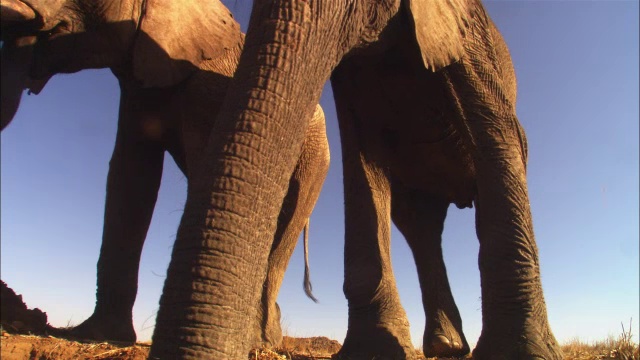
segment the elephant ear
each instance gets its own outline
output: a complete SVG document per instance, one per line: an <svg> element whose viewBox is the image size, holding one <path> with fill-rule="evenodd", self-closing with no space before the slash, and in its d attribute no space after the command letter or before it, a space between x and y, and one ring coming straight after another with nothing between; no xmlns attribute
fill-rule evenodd
<svg viewBox="0 0 640 360"><path fill-rule="evenodd" d="M416 37L425 67L434 71L446 66L460 59L464 54L464 40L465 32L470 23L472 7L476 4L474 0L406 0L405 4L412 20Z"/></svg>
<svg viewBox="0 0 640 360"><path fill-rule="evenodd" d="M227 49L237 47L241 40L242 33L239 26L228 9L218 0L197 1L147 0L146 10L143 10L139 32L135 41L133 53L133 71L136 78L141 81L144 87L167 87L177 84L198 68L203 61L214 59L224 54Z"/></svg>

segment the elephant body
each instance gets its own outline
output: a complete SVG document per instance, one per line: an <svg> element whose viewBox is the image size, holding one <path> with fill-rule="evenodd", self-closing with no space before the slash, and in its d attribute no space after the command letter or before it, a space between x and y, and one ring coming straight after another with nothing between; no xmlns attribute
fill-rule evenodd
<svg viewBox="0 0 640 360"><path fill-rule="evenodd" d="M380 54L358 53L345 57L333 72L331 78L341 130L346 204L346 252L345 290L350 306L350 330L341 353L347 358L355 355L364 357L380 355L395 356L388 350L399 351L404 358L413 356L412 344L407 336L408 330L404 322L386 322L385 318L405 317L397 295L388 252L380 250L388 247L391 220L395 223L410 245L418 271L427 323L423 341L423 350L426 356L462 356L470 351L462 330L462 322L449 285L441 249L441 237L448 206L453 203L459 208L471 208L478 195L477 174L473 157L473 144L465 140L465 116L456 105L461 95L449 86L448 82L453 66L434 72L424 68L406 22L390 24L395 41ZM516 102L516 84L509 52L494 24L488 19L489 31L496 43L496 65L498 80L506 93L508 105L514 107ZM515 121L513 130L520 136L521 161L526 164L526 138L520 125ZM360 330L362 308L376 325ZM379 337L378 346L362 346L361 340L373 336ZM380 258L379 269L372 269L370 257ZM384 303L384 309L369 309L376 303ZM371 207L371 213L363 212L363 202ZM364 248L377 250L366 256L362 254ZM369 236L362 236L363 229L369 229ZM388 340L389 334L399 340Z"/></svg>
<svg viewBox="0 0 640 360"><path fill-rule="evenodd" d="M241 332L267 271L268 256L252 256L269 250L278 221L272 214L285 196L288 177L294 170L311 114L326 81L331 79L339 118L343 155L345 199L345 293L349 306L349 326L339 359L415 359L409 336L409 325L399 300L390 260L390 223L393 218L407 239L417 263L427 321L424 339L425 352L437 355L461 354L469 351L446 277L440 244L446 211L451 202L460 207L475 206L482 291L483 330L473 354L475 359L561 359L562 355L548 323L526 184L527 143L515 112L515 78L506 47L479 0L428 1L424 0L255 0L242 58L215 126L208 148L208 162L187 202L168 272L153 340L151 356L185 358L212 357L228 359L244 358L250 342ZM222 257L231 254L238 260L221 270L208 262L208 271L195 274L188 271L194 264L201 264L212 254ZM245 279L232 291L217 284L240 275ZM238 215L258 214L240 225L222 220ZM198 295L205 292L219 292L221 302L211 303ZM227 205L247 197L257 200L252 204ZM229 149L248 143L254 146L241 153ZM230 169L240 164L242 176ZM261 190L267 187L274 189L268 195Z"/></svg>
<svg viewBox="0 0 640 360"><path fill-rule="evenodd" d="M61 72L74 72L89 68L110 67L119 82L121 93L116 145L109 165L103 236L98 267L96 305L93 316L71 330L50 329L56 334L84 339L135 342L136 336L132 321L132 311L137 291L138 271L142 248L151 219L161 179L164 153L168 152L188 179L189 189L200 162L205 161L205 147L241 54L244 36L226 8L215 0L204 5L182 3L187 12L171 13L174 2L149 0L144 10L147 17L142 25L138 20L138 1L122 2L115 13L111 2L76 1L43 3L25 1L43 18L41 24L19 16L7 19L4 14L15 15L4 7L12 4L24 14L24 2L3 2L3 81L2 107L13 110L2 114L3 127L9 123L17 107L22 88L31 87L37 93L49 77ZM247 331L251 335L253 345L276 345L281 341L280 314L276 299L289 258L318 198L329 164L329 155L322 109L318 105L311 119L296 169L289 181L287 194L278 213L278 226L269 255L269 275L264 281L259 309ZM175 33L186 29L175 22L166 28L166 17L176 15L199 26L197 33ZM180 40L184 50L177 46L174 40ZM5 70L14 78L4 76Z"/></svg>
<svg viewBox="0 0 640 360"><path fill-rule="evenodd" d="M390 226L392 219L407 239L416 260L427 321L424 337L425 352L437 355L457 355L469 351L446 277L440 242L448 205L475 206L482 293L483 330L473 353L475 359L562 359L562 355L548 323L526 184L527 143L515 111L515 78L506 46L479 0L255 0L245 46L200 158L192 169L188 164L189 191L168 270L153 337L151 357L193 359L244 359L256 333L245 330L265 309L259 305L274 271L271 267L282 225L283 207L291 193L291 178L298 171L323 85L331 79L338 112L343 153L345 200L345 293L349 306L349 326L339 359L414 359L408 321L399 299L390 262ZM101 9L107 13L116 12L110 24L117 27L104 46L92 42L87 58L100 67L111 61L116 75L126 64L133 79L143 87L165 87L179 82L219 51L234 48L235 26L208 2L170 2L166 0L133 0L131 10L118 12L127 3ZM175 39L168 34L153 37L153 30L173 22L181 34L203 34L209 28L221 30L199 45L199 37ZM43 24L52 43L71 27L55 20ZM96 47L114 49L120 56L96 55ZM100 7L89 6L87 12L92 20ZM24 21L39 21L40 17L23 15ZM70 71L77 68L57 65L55 69ZM206 14L190 21L192 14ZM164 11L151 5L165 4Z"/></svg>

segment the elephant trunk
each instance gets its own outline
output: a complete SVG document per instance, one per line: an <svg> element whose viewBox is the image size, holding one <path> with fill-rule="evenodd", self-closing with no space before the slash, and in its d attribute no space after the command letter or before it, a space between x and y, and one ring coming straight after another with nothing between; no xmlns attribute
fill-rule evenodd
<svg viewBox="0 0 640 360"><path fill-rule="evenodd" d="M300 153L306 131L322 89L334 65L329 62L305 63L309 54L299 55L306 51L319 51L317 44L312 44L311 10L308 2L275 1L268 4L255 3L244 51L221 112L216 121L202 162L193 175L183 217L179 228L160 303L150 356L162 358L202 358L237 359L246 357L254 335L249 330L255 318L277 221L289 181ZM313 59L323 59L319 54L312 54Z"/></svg>
<svg viewBox="0 0 640 360"><path fill-rule="evenodd" d="M1 38L5 43L14 41L22 37L35 35L39 31L52 28L57 24L56 16L60 11L64 5L65 0L0 0L0 10Z"/></svg>
<svg viewBox="0 0 640 360"><path fill-rule="evenodd" d="M32 30L34 27L41 28L49 28L44 25L49 21L53 21L56 15L68 0L1 0L0 5L2 13L0 17L2 23L3 31L6 26L11 26L18 23L22 25L28 25Z"/></svg>
<svg viewBox="0 0 640 360"><path fill-rule="evenodd" d="M0 111L0 130L5 128L13 118L18 108L22 93L26 86L28 69L31 58L31 44L25 44L24 41L18 41L13 33L15 28L20 28L36 18L36 12L29 6L23 2L16 0L0 0L0 19L2 39L2 47L0 51L1 74Z"/></svg>
<svg viewBox="0 0 640 360"><path fill-rule="evenodd" d="M33 49L36 39L36 33L44 28L46 19L51 18L62 6L62 0L31 0L27 1L11 0L0 0L0 16L2 47L0 51L1 65L0 130L4 129L12 120L19 106L23 90L29 88L31 92L39 93L46 83L49 77L37 80L32 79L28 76L32 63Z"/></svg>
<svg viewBox="0 0 640 360"><path fill-rule="evenodd" d="M4 43L0 55L0 74L1 78L0 107L0 130L4 129L12 120L19 106L23 90L27 87L28 79L27 75L31 61L32 47L29 43L24 46L20 46L14 42L11 43ZM35 37L20 39L33 42Z"/></svg>
<svg viewBox="0 0 640 360"><path fill-rule="evenodd" d="M12 23L23 22L36 19L36 14L34 10L22 1L14 0L2 0L0 3L0 19L3 27Z"/></svg>

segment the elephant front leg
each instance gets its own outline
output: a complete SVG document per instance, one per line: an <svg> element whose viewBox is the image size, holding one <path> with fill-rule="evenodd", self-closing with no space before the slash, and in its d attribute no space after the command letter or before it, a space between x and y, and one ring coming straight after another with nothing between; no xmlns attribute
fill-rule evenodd
<svg viewBox="0 0 640 360"><path fill-rule="evenodd" d="M344 292L348 300L349 314L347 335L339 355L345 359L415 359L415 352L410 338L409 323L405 312L401 305L391 264L390 249L390 191L388 179L383 170L361 158L357 153L351 160L348 151L343 147L345 206L345 269Z"/></svg>
<svg viewBox="0 0 640 360"><path fill-rule="evenodd" d="M297 243L299 236L309 219L318 198L329 168L329 146L327 141L324 115L321 108L317 106L314 116L310 122L306 135L301 154L289 184L289 187L279 214L277 227L271 251L269 256L267 273L262 292L261 305L258 310L255 334L258 338L255 342L257 346L265 346L269 347L279 345L282 339L282 332L280 322L280 309L276 301L286 268Z"/></svg>
<svg viewBox="0 0 640 360"><path fill-rule="evenodd" d="M500 65L488 63L488 56L484 59L465 59L448 70L445 77L460 114L458 129L467 136L467 144L472 149L473 161L476 170L478 194L475 200L476 210L476 229L480 242L479 266L481 275L483 326L481 335L473 354L475 359L540 359L553 360L562 358L562 354L549 326L540 277L538 253L534 237L526 180L526 141L517 119L513 102L506 98L502 83L494 69ZM483 50L474 49L469 55L478 56Z"/></svg>
<svg viewBox="0 0 640 360"><path fill-rule="evenodd" d="M451 291L444 262L441 244L445 218L449 204L446 200L427 195L423 191L410 189L394 181L392 187L392 218L394 222L405 237L412 251L417 267L426 319L426 325L423 340L423 350L426 357L441 357L462 356L469 353L470 349L462 331L462 321Z"/></svg>
<svg viewBox="0 0 640 360"><path fill-rule="evenodd" d="M137 291L139 266L143 244L149 227L161 179L164 151L158 144L141 139L125 124L121 121L109 169L102 244L97 267L97 281L96 304L94 312L90 317L71 331L71 335L78 338L102 341L106 340L133 343L136 339L132 318L132 313Z"/></svg>

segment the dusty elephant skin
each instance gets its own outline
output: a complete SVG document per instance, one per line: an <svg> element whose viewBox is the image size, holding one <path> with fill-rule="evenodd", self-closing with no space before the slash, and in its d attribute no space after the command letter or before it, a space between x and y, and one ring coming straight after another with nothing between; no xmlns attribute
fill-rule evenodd
<svg viewBox="0 0 640 360"><path fill-rule="evenodd" d="M136 336L132 321L132 310L136 296L140 256L156 200L161 178L164 153L169 152L189 181L189 190L214 122L237 64L245 37L228 10L218 1L179 3L167 0L127 1L120 2L83 0L42 2L34 1L16 2L2 0L2 35L5 42L2 51L2 128L11 121L24 88L37 93L53 74L75 72L83 69L110 67L119 80L121 95L117 137L108 175L103 238L98 266L97 299L93 316L69 332L60 330L56 334L84 339L135 342ZM251 344L276 345L281 341L280 313L276 300L288 261L317 199L328 169L329 156L322 110L318 105L310 119L300 154L287 181L285 199L273 213L278 214L277 228L269 256L267 276L263 283L260 309L244 327L244 331L252 336ZM223 266L229 262L229 256L225 256L208 265Z"/></svg>
<svg viewBox="0 0 640 360"><path fill-rule="evenodd" d="M515 113L515 82L506 47L478 0L426 1L418 0L356 1L256 0L241 61L216 123L204 160L190 191L165 284L151 351L152 357L238 359L244 357L250 344L242 328L253 312L267 268L267 255L277 223L274 210L281 204L302 146L309 119L325 82L331 77L339 114L343 152L346 216L345 293L349 303L349 330L339 357L354 359L413 359L406 316L399 302L389 258L389 225L391 216L402 227L417 260L423 280L425 271L440 271L440 280L421 282L428 319L424 338L427 351L456 351L464 342L438 251L446 205L475 206L482 290L483 329L473 356L477 359L559 359L563 357L548 324L526 186L526 141ZM211 266L230 254L234 261L223 267ZM407 212L426 217L427 222L415 221Z"/></svg>

